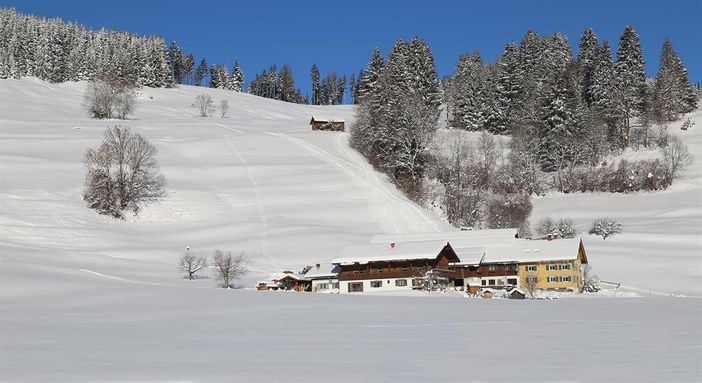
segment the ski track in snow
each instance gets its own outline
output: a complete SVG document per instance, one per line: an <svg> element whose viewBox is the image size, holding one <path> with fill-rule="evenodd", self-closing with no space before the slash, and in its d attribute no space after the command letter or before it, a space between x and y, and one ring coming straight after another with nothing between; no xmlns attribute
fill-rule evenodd
<svg viewBox="0 0 702 383"><path fill-rule="evenodd" d="M160 284L159 283L147 282L139 281L108 275L85 269L78 269L81 271L87 273L105 278L121 281L125 282L145 285L149 285L160 286Z"/></svg>

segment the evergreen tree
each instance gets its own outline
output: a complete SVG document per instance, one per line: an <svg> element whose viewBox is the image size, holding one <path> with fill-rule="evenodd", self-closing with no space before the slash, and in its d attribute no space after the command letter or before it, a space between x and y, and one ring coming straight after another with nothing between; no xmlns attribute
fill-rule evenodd
<svg viewBox="0 0 702 383"><path fill-rule="evenodd" d="M518 49L515 43L509 42L505 47L497 62L495 78L496 98L496 104L500 111L500 118L494 123L494 133L506 133L512 124L513 111L521 93L523 74L520 70Z"/></svg>
<svg viewBox="0 0 702 383"><path fill-rule="evenodd" d="M624 30L620 38L615 67L615 76L619 93L618 98L620 102L620 113L623 120L623 137L624 143L628 142L628 138L630 126L630 122L632 118L641 114L644 110L645 92L646 88L643 56L638 35L632 26L627 26Z"/></svg>
<svg viewBox="0 0 702 383"><path fill-rule="evenodd" d="M241 92L243 88L244 80L244 75L240 67L238 60L236 60L232 70L232 74L230 80L230 89L237 92Z"/></svg>
<svg viewBox="0 0 702 383"><path fill-rule="evenodd" d="M313 63L311 70L312 92L312 105L321 105L321 96L320 94L321 90L320 85L320 73L318 67Z"/></svg>
<svg viewBox="0 0 702 383"><path fill-rule="evenodd" d="M198 66L195 70L194 77L194 85L198 86L202 86L203 82L207 75L208 70L208 66L207 62L205 58L202 58Z"/></svg>
<svg viewBox="0 0 702 383"><path fill-rule="evenodd" d="M358 92L358 96L359 100L368 94L372 93L384 66L384 59L379 48L375 48L371 60L363 72L362 76L359 77Z"/></svg>
<svg viewBox="0 0 702 383"><path fill-rule="evenodd" d="M580 85L582 90L581 98L585 101L588 106L591 106L593 102L593 98L592 94L593 90L593 75L599 52L599 43L594 31L590 28L586 28L580 39L578 56L577 61L578 65Z"/></svg>
<svg viewBox="0 0 702 383"><path fill-rule="evenodd" d="M296 102L296 90L293 76L292 71L290 66L286 64L282 68L278 76L278 85L279 93L277 99L282 101L291 102Z"/></svg>
<svg viewBox="0 0 702 383"><path fill-rule="evenodd" d="M664 121L672 121L678 118L679 114L690 112L696 108L697 99L694 88L689 82L687 71L672 45L669 39L665 39L661 54L658 73L656 79L653 98L655 103L654 107L659 120Z"/></svg>

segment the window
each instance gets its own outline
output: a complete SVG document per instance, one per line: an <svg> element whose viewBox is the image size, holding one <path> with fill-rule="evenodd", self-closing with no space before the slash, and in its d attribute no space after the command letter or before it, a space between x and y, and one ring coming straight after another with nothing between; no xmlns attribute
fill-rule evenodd
<svg viewBox="0 0 702 383"><path fill-rule="evenodd" d="M532 285L537 283L538 282L538 278L536 277L528 277L526 278L527 284L528 284Z"/></svg>
<svg viewBox="0 0 702 383"><path fill-rule="evenodd" d="M333 289L339 289L339 282L335 282L331 283L332 290Z"/></svg>
<svg viewBox="0 0 702 383"><path fill-rule="evenodd" d="M329 284L327 283L321 283L317 285L317 289L320 290L328 290L329 288Z"/></svg>
<svg viewBox="0 0 702 383"><path fill-rule="evenodd" d="M382 281L371 281L371 288L378 288L382 287Z"/></svg>
<svg viewBox="0 0 702 383"><path fill-rule="evenodd" d="M358 274L361 272L358 270L353 270L352 273L354 274Z"/></svg>
<svg viewBox="0 0 702 383"><path fill-rule="evenodd" d="M405 272L408 271L408 267L404 266L406 267L402 267L401 270L401 271Z"/></svg>
<svg viewBox="0 0 702 383"><path fill-rule="evenodd" d="M547 270L549 271L553 271L558 270L558 265L553 264L549 264L548 266L547 264Z"/></svg>
<svg viewBox="0 0 702 383"><path fill-rule="evenodd" d="M571 269L571 265L566 263L567 264L560 264L559 267L560 270L569 270Z"/></svg>
<svg viewBox="0 0 702 383"><path fill-rule="evenodd" d="M571 282L572 280L571 276L562 276L560 280L562 282Z"/></svg>
<svg viewBox="0 0 702 383"><path fill-rule="evenodd" d="M551 283L557 282L559 281L559 277L555 276L549 276L548 278L548 282Z"/></svg>
<svg viewBox="0 0 702 383"><path fill-rule="evenodd" d="M376 271L378 273L383 273L383 269L381 268L377 268Z"/></svg>
<svg viewBox="0 0 702 383"><path fill-rule="evenodd" d="M482 286L486 286L487 281L483 279L482 281L481 279L481 284Z"/></svg>
<svg viewBox="0 0 702 383"><path fill-rule="evenodd" d="M507 283L511 285L517 285L517 279L515 278L509 278L508 280L507 278Z"/></svg>
<svg viewBox="0 0 702 383"><path fill-rule="evenodd" d="M489 265L488 267L488 271L495 271L496 269L496 265Z"/></svg>
<svg viewBox="0 0 702 383"><path fill-rule="evenodd" d="M421 285L421 283L419 279L412 279L412 286L415 287L420 287Z"/></svg>
<svg viewBox="0 0 702 383"><path fill-rule="evenodd" d="M496 282L498 282L498 285L503 286L505 283L504 279L500 279Z"/></svg>
<svg viewBox="0 0 702 383"><path fill-rule="evenodd" d="M348 291L349 293L358 292L363 292L363 283L361 282L353 282L348 284Z"/></svg>
<svg viewBox="0 0 702 383"><path fill-rule="evenodd" d="M489 279L488 282L489 285L494 286L496 283L494 279Z"/></svg>
<svg viewBox="0 0 702 383"><path fill-rule="evenodd" d="M537 265L527 265L526 267L526 271L529 272L533 272L537 271Z"/></svg>
<svg viewBox="0 0 702 383"><path fill-rule="evenodd" d="M399 280L395 280L395 286L402 287L407 286L407 280L403 279L397 279Z"/></svg>

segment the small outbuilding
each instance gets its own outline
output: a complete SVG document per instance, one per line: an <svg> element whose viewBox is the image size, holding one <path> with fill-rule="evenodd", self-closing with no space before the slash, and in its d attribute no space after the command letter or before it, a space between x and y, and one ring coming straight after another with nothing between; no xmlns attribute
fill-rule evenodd
<svg viewBox="0 0 702 383"><path fill-rule="evenodd" d="M331 131L338 131L342 132L345 131L345 122L343 119L325 118L316 118L313 116L310 121L310 123L312 130Z"/></svg>
<svg viewBox="0 0 702 383"><path fill-rule="evenodd" d="M508 298L511 299L524 299L526 298L526 294L520 289L514 288L508 292Z"/></svg>

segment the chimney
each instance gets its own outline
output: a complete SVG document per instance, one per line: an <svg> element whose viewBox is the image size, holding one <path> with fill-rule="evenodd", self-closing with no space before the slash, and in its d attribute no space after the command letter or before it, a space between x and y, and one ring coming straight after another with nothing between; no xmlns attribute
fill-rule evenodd
<svg viewBox="0 0 702 383"><path fill-rule="evenodd" d="M548 241L552 241L554 238L553 239L553 234L549 234L551 233L547 234L546 238Z"/></svg>
<svg viewBox="0 0 702 383"><path fill-rule="evenodd" d="M320 264L318 262L316 265L316 269L319 269L320 268Z"/></svg>
<svg viewBox="0 0 702 383"><path fill-rule="evenodd" d="M391 242L390 244L390 248L395 248L396 243L395 242Z"/></svg>

